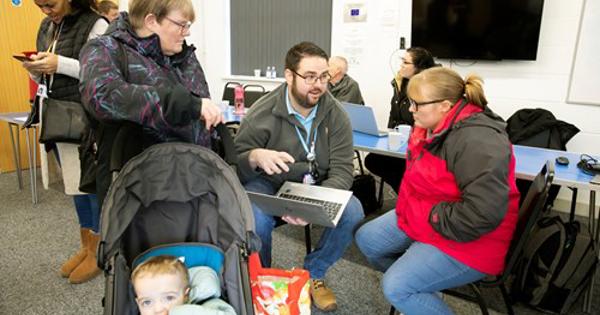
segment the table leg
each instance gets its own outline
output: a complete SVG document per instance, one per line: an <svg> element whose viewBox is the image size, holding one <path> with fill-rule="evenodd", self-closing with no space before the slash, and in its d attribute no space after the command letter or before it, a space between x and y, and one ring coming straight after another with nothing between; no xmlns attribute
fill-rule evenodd
<svg viewBox="0 0 600 315"><path fill-rule="evenodd" d="M593 241L598 245L598 232L600 228L597 221L595 217L595 190L590 190L589 211L589 226L592 238L594 237ZM587 291L584 296L584 300L583 311L587 313L591 313L592 302L593 298L593 293L595 281L596 272L597 268L593 272L589 287ZM599 221L600 219L600 213L599 215ZM598 248L598 246L595 247ZM598 253L595 254L598 255Z"/></svg>
<svg viewBox="0 0 600 315"><path fill-rule="evenodd" d="M30 182L32 198L32 203L35 204L37 203L37 197L35 187L35 180L36 182L34 167L35 169L35 162L32 158L32 152L30 144L30 137L29 128L25 128L26 134L27 155L28 159L29 170L30 178Z"/></svg>
<svg viewBox="0 0 600 315"><path fill-rule="evenodd" d="M10 135L13 152L13 157L16 169L18 184L20 190L24 189L23 188L23 183L21 171L20 160L20 153L19 132L19 128L18 124L10 123L8 124ZM13 127L16 127L17 145L15 145L15 141L14 136Z"/></svg>
<svg viewBox="0 0 600 315"><path fill-rule="evenodd" d="M33 179L34 177L33 186L35 199L35 203L36 205L38 201L37 184L37 148L36 143L38 142L37 127L35 126L31 129L33 129L33 140L32 144L33 160Z"/></svg>

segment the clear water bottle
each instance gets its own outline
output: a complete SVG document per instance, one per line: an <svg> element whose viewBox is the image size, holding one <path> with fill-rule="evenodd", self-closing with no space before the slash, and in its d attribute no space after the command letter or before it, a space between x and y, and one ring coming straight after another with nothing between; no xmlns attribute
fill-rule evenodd
<svg viewBox="0 0 600 315"><path fill-rule="evenodd" d="M267 78L271 78L272 76L272 71L270 66L268 66L266 70L265 77Z"/></svg>
<svg viewBox="0 0 600 315"><path fill-rule="evenodd" d="M271 78L274 79L277 77L276 70L275 66L272 66L271 69Z"/></svg>
<svg viewBox="0 0 600 315"><path fill-rule="evenodd" d="M235 114L239 115L244 114L244 107L245 109L244 101L244 91L242 86L240 85L239 85L234 88L234 108Z"/></svg>

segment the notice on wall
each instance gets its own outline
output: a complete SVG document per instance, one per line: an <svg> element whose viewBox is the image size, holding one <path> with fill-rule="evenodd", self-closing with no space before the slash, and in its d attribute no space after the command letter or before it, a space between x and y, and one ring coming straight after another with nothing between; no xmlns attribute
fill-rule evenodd
<svg viewBox="0 0 600 315"><path fill-rule="evenodd" d="M383 35L387 37L396 37L397 31L399 27L400 12L399 7L398 1L394 0L386 0L381 2L379 6L378 4L379 11L377 14L380 27Z"/></svg>
<svg viewBox="0 0 600 315"><path fill-rule="evenodd" d="M365 28L355 27L348 27L343 30L343 37L342 52L347 60L349 65L352 66L360 65L361 61L364 57L365 51L365 47L367 40L367 33Z"/></svg>
<svg viewBox="0 0 600 315"><path fill-rule="evenodd" d="M344 23L363 23L367 21L367 11L366 6L362 3L349 3L344 6L344 17L343 19Z"/></svg>

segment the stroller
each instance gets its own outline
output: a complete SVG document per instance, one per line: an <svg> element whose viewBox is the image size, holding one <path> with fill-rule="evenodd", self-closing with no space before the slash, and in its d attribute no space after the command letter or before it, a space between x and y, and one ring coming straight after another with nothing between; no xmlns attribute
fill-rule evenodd
<svg viewBox="0 0 600 315"><path fill-rule="evenodd" d="M165 143L152 146L129 161L122 169L112 184L104 201L101 223L101 239L98 250L98 264L105 272L105 296L103 302L105 315L139 314L130 280L134 260L140 255L148 255L148 250L155 248L160 252L168 244L177 247L200 247L199 256L205 254L201 248L216 248L220 259L200 258L194 260L217 270L220 278L222 296L235 310L237 314L253 314L247 261L248 255L259 250L260 242L254 231L254 221L249 200L233 169L212 151L192 144L174 143Z"/></svg>

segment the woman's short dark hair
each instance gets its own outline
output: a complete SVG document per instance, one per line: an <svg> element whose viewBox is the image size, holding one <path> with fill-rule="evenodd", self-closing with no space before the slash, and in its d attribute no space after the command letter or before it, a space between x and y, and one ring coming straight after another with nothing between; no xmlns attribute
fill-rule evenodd
<svg viewBox="0 0 600 315"><path fill-rule="evenodd" d="M314 43L310 42L302 42L295 45L288 50L285 60L285 68L294 71L296 71L300 62L302 58L311 56L324 58L327 61L329 58L326 52Z"/></svg>
<svg viewBox="0 0 600 315"><path fill-rule="evenodd" d="M415 70L415 74L432 67L437 66L434 61L433 57L429 51L423 48L419 47L412 47L408 49L407 48L407 52L411 54L412 59Z"/></svg>

